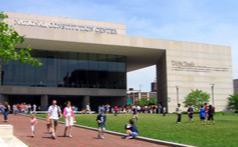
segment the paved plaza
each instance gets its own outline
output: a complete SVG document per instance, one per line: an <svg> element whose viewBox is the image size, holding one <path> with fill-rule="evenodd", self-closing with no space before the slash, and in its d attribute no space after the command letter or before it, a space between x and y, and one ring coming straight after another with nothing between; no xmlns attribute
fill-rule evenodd
<svg viewBox="0 0 238 147"><path fill-rule="evenodd" d="M122 137L119 136L108 134L105 135L106 138L102 140L103 139L98 139L96 138L97 134L97 132L90 130L74 127L72 132L73 138L67 138L62 136L63 134L64 126L63 124L59 124L58 128L57 133L58 136L56 140L52 140L46 130L46 122L42 120L38 120L36 136L33 138L29 135L31 135L30 128L30 123L29 125L30 118L24 116L16 115L18 116L10 115L9 118L9 123L13 125L14 127L14 135L25 143L31 147L86 147L135 147L133 146L140 147L164 147L164 145L160 145L142 141L138 140L125 140L120 138Z"/></svg>

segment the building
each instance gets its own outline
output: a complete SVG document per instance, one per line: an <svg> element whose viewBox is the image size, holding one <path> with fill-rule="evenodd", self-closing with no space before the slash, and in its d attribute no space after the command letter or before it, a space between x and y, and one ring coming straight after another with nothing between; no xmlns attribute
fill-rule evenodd
<svg viewBox="0 0 238 147"><path fill-rule="evenodd" d="M61 17L53 17L16 13L8 13L7 22L21 34L25 36L25 44L18 47L23 47L29 45L33 48L33 55L41 59L44 65L38 69L27 65L11 62L3 66L2 79L2 87L0 85L1 101L7 100L12 103L25 101L31 103L37 103L43 106L47 106L52 99L57 99L61 103L69 99L75 103L83 107L90 103L91 107L95 107L100 104L107 103L121 105L125 104L126 100L126 90L127 80L126 73L132 71L152 65L156 65L157 71L157 80L158 98L159 102L166 106L169 112L173 112L178 102L182 103L184 96L192 89L197 88L209 92L211 83L215 84L214 90L215 104L216 110L220 111L226 109L226 99L229 94L233 93L232 76L231 51L230 47L221 45L216 45L201 43L155 39L151 39L140 37L131 37L126 34L126 26L120 24L82 20L73 19Z"/></svg>
<svg viewBox="0 0 238 147"><path fill-rule="evenodd" d="M127 92L127 96L132 99L134 103L143 98L149 99L153 97L157 97L157 92L151 92L153 91L149 92L143 92L140 90L130 90Z"/></svg>
<svg viewBox="0 0 238 147"><path fill-rule="evenodd" d="M153 82L151 82L151 92L157 92L157 85L156 80Z"/></svg>
<svg viewBox="0 0 238 147"><path fill-rule="evenodd" d="M233 80L234 89L234 93L238 93L238 79L234 79L236 80Z"/></svg>

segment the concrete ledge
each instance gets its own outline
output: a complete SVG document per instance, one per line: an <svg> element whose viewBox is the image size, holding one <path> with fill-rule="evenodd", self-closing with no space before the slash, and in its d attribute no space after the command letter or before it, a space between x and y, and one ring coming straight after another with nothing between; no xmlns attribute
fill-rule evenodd
<svg viewBox="0 0 238 147"><path fill-rule="evenodd" d="M13 126L11 125L0 125L0 146L3 147L29 147L20 140L13 135Z"/></svg>
<svg viewBox="0 0 238 147"><path fill-rule="evenodd" d="M166 141L155 139L150 138L146 137L139 136L135 139L148 142L157 144L170 146L173 147L196 147L191 145L182 144ZM98 129L96 128L86 126L76 124L73 126L77 127L91 130L95 131L98 131ZM105 132L109 134L120 136L125 136L126 134L113 131L106 130ZM47 119L40 117L36 117L41 120L45 120ZM21 114L21 115L29 117L29 115L23 114ZM59 121L59 123L64 124L64 122L63 121Z"/></svg>
<svg viewBox="0 0 238 147"><path fill-rule="evenodd" d="M166 145L174 147L194 147L194 146L183 144L176 143L172 142L166 141L155 139L150 138L146 137L138 136L136 139L138 140L145 141L153 143L162 145ZM118 132L106 130L105 132L109 134L120 136L124 136L127 134ZM78 127L91 130L96 131L98 131L98 129L96 128L85 126L75 124L75 125L73 126ZM65 122L59 121L60 123L64 123Z"/></svg>
<svg viewBox="0 0 238 147"><path fill-rule="evenodd" d="M13 126L8 124L1 124L0 127L0 135L1 139L3 136L4 138L9 137L13 137Z"/></svg>

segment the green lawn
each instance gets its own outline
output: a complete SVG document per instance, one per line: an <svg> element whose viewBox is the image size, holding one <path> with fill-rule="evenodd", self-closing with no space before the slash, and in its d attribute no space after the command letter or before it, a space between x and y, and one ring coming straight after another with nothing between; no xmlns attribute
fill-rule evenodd
<svg viewBox="0 0 238 147"><path fill-rule="evenodd" d="M139 114L139 119L137 123L138 128L140 132L140 136L143 136L163 140L186 144L193 145L201 147L238 147L238 115L232 114L215 114L216 125L207 125L201 124L199 120L197 115L195 116L195 120L192 124L188 122L187 115L183 115L182 123L177 125L175 124L176 116L177 115L171 114L164 117L160 115L156 114ZM127 114L121 114L117 116L114 116L110 114L107 114L107 129L119 132L124 132L124 126L133 115ZM81 115L77 115L77 122L78 124L92 127L96 127L96 115L89 115L83 114Z"/></svg>

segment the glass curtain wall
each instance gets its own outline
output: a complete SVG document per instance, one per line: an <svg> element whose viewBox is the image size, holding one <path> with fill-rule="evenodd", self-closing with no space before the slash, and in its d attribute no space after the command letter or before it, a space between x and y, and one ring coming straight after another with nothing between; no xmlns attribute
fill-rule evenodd
<svg viewBox="0 0 238 147"><path fill-rule="evenodd" d="M70 52L62 52L37 50L33 50L32 53L33 56L39 58L44 65L40 67L33 67L33 66L12 61L7 64L3 66L2 81L3 85L27 86L40 87L62 87L85 88L97 88L120 89L126 89L126 57L124 56L101 54L82 53Z"/></svg>

